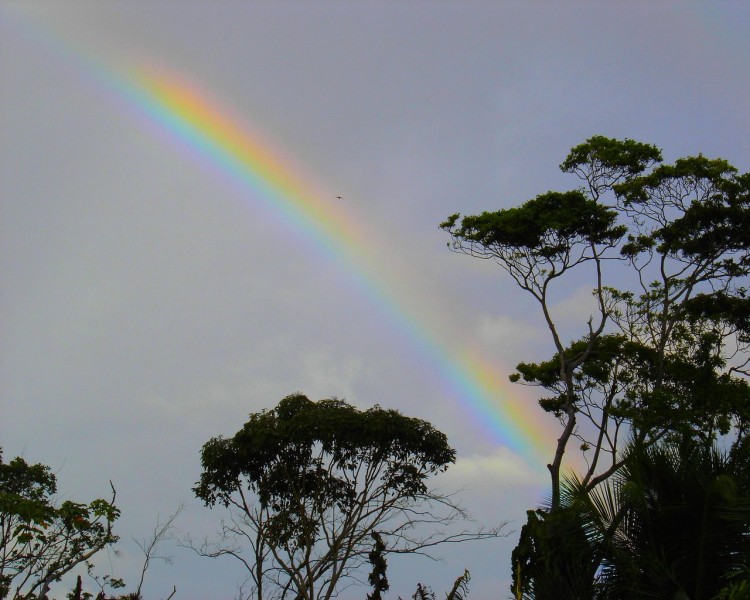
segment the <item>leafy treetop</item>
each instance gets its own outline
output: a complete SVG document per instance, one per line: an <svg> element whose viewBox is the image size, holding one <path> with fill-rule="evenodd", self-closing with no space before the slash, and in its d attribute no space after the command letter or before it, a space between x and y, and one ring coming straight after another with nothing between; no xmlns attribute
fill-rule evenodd
<svg viewBox="0 0 750 600"><path fill-rule="evenodd" d="M455 451L448 445L446 436L422 420L404 416L396 411L376 407L361 411L341 400L332 399L315 402L300 394L285 397L274 409L252 414L242 429L230 439L218 437L209 441L202 450L203 475L193 491L210 506L218 500L226 503L227 496L236 490L243 476L249 487L258 493L262 504L289 502L291 487L310 477L310 491L317 488L321 476L325 478L325 488L332 501L343 503L352 501L349 475L365 464L384 463L383 489L411 497L425 491L425 479L428 475L443 471L455 460ZM337 475L332 468L322 474L322 455L330 456L330 464L345 474Z"/></svg>

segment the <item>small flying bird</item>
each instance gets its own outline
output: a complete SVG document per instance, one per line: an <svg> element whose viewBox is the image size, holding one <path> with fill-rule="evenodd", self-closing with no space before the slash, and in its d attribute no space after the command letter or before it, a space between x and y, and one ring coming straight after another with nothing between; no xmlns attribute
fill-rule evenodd
<svg viewBox="0 0 750 600"><path fill-rule="evenodd" d="M336 196L336 199L344 199L340 196Z"/></svg>

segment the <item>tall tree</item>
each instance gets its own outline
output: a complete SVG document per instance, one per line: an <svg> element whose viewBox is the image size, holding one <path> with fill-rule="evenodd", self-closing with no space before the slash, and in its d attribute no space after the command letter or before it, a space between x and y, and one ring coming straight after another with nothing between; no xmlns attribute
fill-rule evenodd
<svg viewBox="0 0 750 600"><path fill-rule="evenodd" d="M500 528L484 531L459 531L448 534L434 529L465 515L450 499L427 488L427 478L444 471L456 458L444 435L427 422L377 407L362 412L342 400L332 399L315 402L298 393L284 399L273 409L251 414L245 426L231 438L215 437L203 446L201 457L203 472L193 492L211 508L218 503L231 509L229 520L222 522L222 538L217 544L206 543L196 549L207 556L231 555L243 564L253 584L255 598L329 599L336 594L356 570L365 565L370 552L373 533L383 542L378 555L397 553L423 553L439 543L498 536Z"/></svg>
<svg viewBox="0 0 750 600"><path fill-rule="evenodd" d="M561 429L550 464L552 510L559 508L563 457L574 439L579 443L588 465L581 481L589 490L612 475L622 464L621 444L631 436L645 447L676 431L708 442L732 429L743 434L750 415L750 392L745 378L750 338L750 306L745 289L750 266L750 175L741 175L724 160L690 157L666 166L657 147L637 142L596 136L573 148L560 169L578 177L584 185L569 192L547 192L516 207L469 216L452 215L440 226L451 235L450 248L457 252L496 262L527 293L535 299L552 340L553 357L540 363L520 363L510 379L547 390L539 405L560 419ZM554 293L573 272L588 272L596 307L577 336L564 340L553 313Z"/></svg>

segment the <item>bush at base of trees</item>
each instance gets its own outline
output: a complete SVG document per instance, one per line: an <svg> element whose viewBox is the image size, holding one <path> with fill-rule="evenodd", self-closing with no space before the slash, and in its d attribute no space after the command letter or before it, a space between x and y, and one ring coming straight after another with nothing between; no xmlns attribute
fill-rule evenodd
<svg viewBox="0 0 750 600"><path fill-rule="evenodd" d="M577 478L567 479L564 483L561 508L552 512L543 511L531 512L513 556L514 578L512 589L515 597L542 600L562 597L601 600L638 600L644 598L682 598L712 600L747 597L750 562L750 474L747 465L747 449L737 444L728 452L687 439L667 441L646 449L631 447L622 468L608 480L588 491Z"/></svg>

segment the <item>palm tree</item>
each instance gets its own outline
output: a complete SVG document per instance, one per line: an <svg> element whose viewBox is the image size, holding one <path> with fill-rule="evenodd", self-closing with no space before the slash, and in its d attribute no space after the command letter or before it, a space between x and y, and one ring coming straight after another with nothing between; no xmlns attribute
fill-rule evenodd
<svg viewBox="0 0 750 600"><path fill-rule="evenodd" d="M667 599L711 600L730 584L726 577L748 571L750 563L750 469L744 448L738 443L728 452L688 439L664 444L644 450L632 447L626 464L611 480L589 491L576 479L566 480L563 504L581 519L587 538L600 562L595 579L595 597L602 600Z"/></svg>
<svg viewBox="0 0 750 600"><path fill-rule="evenodd" d="M512 554L513 573L512 594L516 600L591 600L594 594L595 575L599 564L595 546L588 538L583 514L576 506L566 505L553 510L527 511L527 523L522 527L519 542Z"/></svg>

